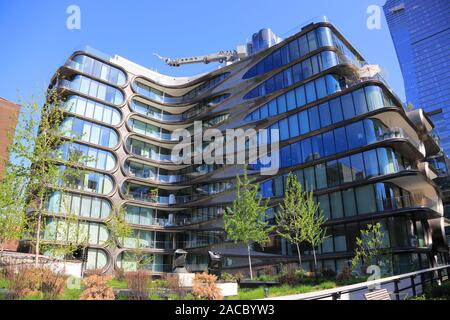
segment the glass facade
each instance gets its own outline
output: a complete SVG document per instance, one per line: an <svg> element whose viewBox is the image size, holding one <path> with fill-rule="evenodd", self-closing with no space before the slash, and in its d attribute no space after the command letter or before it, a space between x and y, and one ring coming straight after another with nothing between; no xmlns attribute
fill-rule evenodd
<svg viewBox="0 0 450 320"><path fill-rule="evenodd" d="M68 192L64 193L58 192L52 192L48 199L46 208L48 212L56 214L73 214L81 217L97 219L105 219L110 215L112 210L110 202L106 199L84 195Z"/></svg>
<svg viewBox="0 0 450 320"><path fill-rule="evenodd" d="M116 147L119 141L119 137L114 129L103 126L84 120L77 118L69 117L64 120L61 127L62 133L70 137L86 142L98 145L104 147L108 148L112 148Z"/></svg>
<svg viewBox="0 0 450 320"><path fill-rule="evenodd" d="M82 158L81 164L94 169L109 171L116 167L116 159L113 153L77 143L67 143L60 146L60 157L66 161L72 159L78 159Z"/></svg>
<svg viewBox="0 0 450 320"><path fill-rule="evenodd" d="M439 216L440 196L424 174L422 163L426 154L434 152L424 141L427 132L419 132L387 84L376 77L362 77L351 71L365 65L365 61L332 25L321 22L312 24L285 40L277 39L272 46L259 47L241 63L229 62L213 72L193 77L174 78L146 72L115 59L114 65L79 53L61 69L62 77L55 85L67 90L59 90L68 109L61 131L76 140L59 146L61 169L73 155L86 156L82 177L67 175L49 194L45 205L47 230L45 237L49 242L68 242L71 228L87 232L87 269L100 268L108 272L121 268L128 271L137 270L135 249L139 248L147 259L144 269L157 274L172 271L174 251L181 248L188 252L188 267L194 271L206 271L209 249L223 248L224 268L247 268L247 250L229 242L223 228L223 214L235 199L236 175L242 175L245 165L259 186L259 195L270 203L265 220L273 224L286 190L286 176L292 171L304 189L313 192L313 198L326 219L327 238L316 249L319 267L339 271L348 264L354 254L356 238L369 223L380 222L384 236L383 245L390 256L390 274L432 265L435 253L443 263L446 255L438 249L445 246L434 233L443 231L428 221ZM195 120L203 120L203 129L212 128L226 134L228 129L258 129L279 130L279 171L268 176L259 170L266 167L261 160L273 154L274 148L258 154L259 160L250 164L194 162L190 164L178 164L181 154L171 155L176 143L170 134L178 128L186 128L192 135ZM283 261L295 263L298 259L295 246L273 233L265 249L254 244L252 255L259 261L255 266L256 274ZM107 222L118 207L125 211L125 220L132 226L132 234L109 245ZM311 247L303 242L300 246L305 270L311 270L313 258ZM211 151L211 140L192 144L191 150ZM65 223L68 212L79 216L79 222L70 227ZM257 137L260 142L274 142L261 133ZM127 73L134 77L128 82Z"/></svg>
<svg viewBox="0 0 450 320"><path fill-rule="evenodd" d="M92 57L85 55L75 55L69 63L69 66L89 75L115 85L124 85L126 81L126 77L125 73L118 68L112 66Z"/></svg>
<svg viewBox="0 0 450 320"><path fill-rule="evenodd" d="M450 29L448 27L450 19L450 1L432 0L425 1L419 0L388 0L383 7L399 61L405 85L407 102L411 103L417 108L423 108L427 113L442 108L441 117L435 121L437 131L440 136L441 145L446 153L450 155L450 112L450 80L448 76L449 64Z"/></svg>
<svg viewBox="0 0 450 320"><path fill-rule="evenodd" d="M64 79L58 81L58 86L63 88L67 88L76 92L78 92L90 97L95 98L107 103L115 105L121 105L124 101L124 97L122 92L118 89L114 87L104 84L100 82L81 75L75 75L72 79L68 80Z"/></svg>
<svg viewBox="0 0 450 320"><path fill-rule="evenodd" d="M66 107L68 111L82 117L84 117L101 122L108 125L118 125L121 120L121 114L116 108L109 106L83 98L79 96L69 96L65 102Z"/></svg>

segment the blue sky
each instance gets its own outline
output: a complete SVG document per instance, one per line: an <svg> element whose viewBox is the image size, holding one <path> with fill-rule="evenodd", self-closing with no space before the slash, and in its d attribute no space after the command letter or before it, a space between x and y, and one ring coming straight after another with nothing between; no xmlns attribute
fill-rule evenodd
<svg viewBox="0 0 450 320"><path fill-rule="evenodd" d="M178 76L194 74L212 69L212 65L200 65L175 68L166 66L153 56L154 52L167 56L174 57L205 54L223 50L235 49L237 44L245 43L253 33L264 27L269 27L280 36L295 33L303 23L315 17L326 15L362 54L369 62L379 64L383 69L389 83L400 97L404 99L403 81L388 28L383 13L381 30L369 30L366 26L367 15L366 10L369 5L383 5L385 0L236 0L219 1L195 0L190 1L178 0L153 1L135 0L120 1L114 0L33 0L0 0L0 38L2 45L0 52L0 96L16 102L19 97L26 100L32 95L41 93L56 70L75 49L87 45L110 54L117 54L162 73ZM81 10L81 30L70 30L65 26L68 15L65 11L69 5L78 5Z"/></svg>

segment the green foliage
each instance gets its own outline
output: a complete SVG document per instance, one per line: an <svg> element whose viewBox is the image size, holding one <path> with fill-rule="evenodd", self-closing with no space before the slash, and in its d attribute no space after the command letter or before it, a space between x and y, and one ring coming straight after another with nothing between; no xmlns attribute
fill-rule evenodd
<svg viewBox="0 0 450 320"><path fill-rule="evenodd" d="M450 281L449 281L442 283L440 286L436 284L430 285L426 287L425 292L425 297L429 299L443 299L450 300Z"/></svg>
<svg viewBox="0 0 450 320"><path fill-rule="evenodd" d="M20 179L11 167L7 167L5 174L0 181L0 256L3 252L3 243L7 241L18 240L23 236L26 224L26 208L24 194L26 184L24 179Z"/></svg>
<svg viewBox="0 0 450 320"><path fill-rule="evenodd" d="M361 236L356 238L356 242L355 255L352 261L352 267L356 268L360 263L368 265L372 264L381 265L382 251L383 246L384 234L381 230L381 226L380 222L375 224L368 224L366 229L360 231Z"/></svg>
<svg viewBox="0 0 450 320"><path fill-rule="evenodd" d="M237 280L235 276L231 274L226 272L222 272L220 277L219 280L226 282L237 282Z"/></svg>
<svg viewBox="0 0 450 320"><path fill-rule="evenodd" d="M258 194L259 184L251 182L245 171L243 178L237 176L236 197L233 202L232 207L228 207L224 215L224 227L228 238L236 242L241 241L247 244L256 243L263 245L270 241L269 234L273 229L266 220L267 215L266 213L268 200L263 201L261 196Z"/></svg>
<svg viewBox="0 0 450 320"><path fill-rule="evenodd" d="M125 289L127 288L127 284L125 280L119 280L115 278L113 278L107 282L107 285L112 288L119 289Z"/></svg>
<svg viewBox="0 0 450 320"><path fill-rule="evenodd" d="M326 220L320 207L320 203L315 203L313 196L313 192L309 192L306 196L303 206L304 211L302 215L303 224L305 239L305 241L311 245L313 252L314 258L314 262L315 270L317 270L316 248L326 239L327 235L327 229L322 227Z"/></svg>
<svg viewBox="0 0 450 320"><path fill-rule="evenodd" d="M122 245L125 238L132 236L132 229L130 225L126 220L126 212L124 208L116 205L113 208L112 213L106 223L108 229L110 233L110 237L107 243L111 245Z"/></svg>
<svg viewBox="0 0 450 320"><path fill-rule="evenodd" d="M242 179L238 176L236 177L237 181L236 188L236 197L233 202L232 207L228 207L224 215L224 228L228 238L236 242L241 241L247 245L248 249L249 266L250 272L250 277L253 278L251 263L251 258L250 245L256 243L263 246L270 241L269 235L275 228L269 225L266 212L269 199L263 201L259 193L259 184L253 182L249 179L246 170Z"/></svg>
<svg viewBox="0 0 450 320"><path fill-rule="evenodd" d="M45 105L41 108L33 97L29 102L21 103L21 113L13 142L9 148L12 160L8 169L16 180L24 184L23 191L17 193L21 198L16 202L24 205L31 213L27 223L27 231L26 235L29 240L33 240L36 256L36 266L38 262L38 256L41 250L41 237L44 232L45 225L44 220L48 214L45 210L45 203L49 194L56 190L63 192L63 187L74 181L78 181L83 173L82 165L89 161L78 152L70 152L68 159L64 159L59 148L64 145L70 145L77 138L62 125L65 117L66 106L61 101L56 90L46 92Z"/></svg>
<svg viewBox="0 0 450 320"><path fill-rule="evenodd" d="M277 229L276 230L277 234L292 243L296 245L299 261L299 266L302 266L300 247L301 243L307 240L307 229L304 224L305 222L305 216L307 212L306 200L308 195L304 192L302 192L302 187L296 175L289 173L286 182L286 188L284 200L275 216Z"/></svg>

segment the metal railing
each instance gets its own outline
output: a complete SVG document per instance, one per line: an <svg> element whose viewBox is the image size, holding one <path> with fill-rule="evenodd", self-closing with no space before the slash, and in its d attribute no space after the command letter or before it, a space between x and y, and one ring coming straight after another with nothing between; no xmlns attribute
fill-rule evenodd
<svg viewBox="0 0 450 320"><path fill-rule="evenodd" d="M302 294L293 295L261 299L262 300L365 300L364 294L379 289L386 289L393 296L394 300L403 300L423 293L425 286L432 284L440 284L449 280L450 270L450 265L445 265L436 267L389 277L341 287Z"/></svg>
<svg viewBox="0 0 450 320"><path fill-rule="evenodd" d="M416 148L422 152L424 147L423 148L423 144L414 139L408 134L406 132L403 128L397 127L392 127L382 131L381 133L376 136L377 141L383 141L388 139L397 138L404 138L406 139L413 144Z"/></svg>

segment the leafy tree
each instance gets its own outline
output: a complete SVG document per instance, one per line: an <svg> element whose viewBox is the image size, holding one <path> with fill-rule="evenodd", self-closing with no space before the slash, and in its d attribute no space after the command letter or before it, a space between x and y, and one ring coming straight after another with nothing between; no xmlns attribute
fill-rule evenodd
<svg viewBox="0 0 450 320"><path fill-rule="evenodd" d="M45 209L45 202L51 192L62 189L68 182L79 178L82 173L80 165L88 162L80 156L75 154L65 160L59 147L65 144L71 145L76 138L70 131L62 126L65 116L66 106L60 99L58 93L54 90L46 92L46 99L42 109L33 97L30 102L21 104L22 106L14 140L9 149L13 160L11 166L16 178L26 181L27 188L23 194L23 199L27 209L30 213L27 226L27 238L32 241L35 248L35 265L39 265L39 257L41 250L41 238L45 228L43 221L46 214Z"/></svg>
<svg viewBox="0 0 450 320"><path fill-rule="evenodd" d="M106 223L110 233L110 238L107 243L115 246L116 245L123 246L126 238L133 236L133 230L130 224L126 220L126 211L123 207L115 206L113 208L113 213L109 219ZM136 266L136 270L142 270L148 265L154 262L154 256L147 254L143 248L141 247L139 239L136 239L134 248L128 248L128 250L124 252L124 256L125 260L130 261L134 261Z"/></svg>
<svg viewBox="0 0 450 320"><path fill-rule="evenodd" d="M124 208L114 204L113 208L112 213L106 223L107 227L109 230L110 236L107 244L112 245L123 245L124 239L130 237L132 234L132 229L130 224L126 220L126 211Z"/></svg>
<svg viewBox="0 0 450 320"><path fill-rule="evenodd" d="M352 267L355 268L361 263L367 265L375 264L381 267L382 260L382 256L384 245L384 241L385 235L381 229L381 225L379 222L375 224L368 224L366 229L360 230L360 237L356 237L356 242L355 255L352 261Z"/></svg>
<svg viewBox="0 0 450 320"><path fill-rule="evenodd" d="M316 248L327 238L326 232L326 228L323 228L323 224L326 222L326 218L324 217L321 209L320 208L320 203L315 203L312 192L308 192L306 196L303 206L303 224L305 239L311 246L313 251L314 263L314 270L317 271L317 267Z"/></svg>
<svg viewBox="0 0 450 320"><path fill-rule="evenodd" d="M259 194L259 183L254 183L248 178L246 170L242 179L237 175L236 196L231 208L227 207L224 216L224 227L228 238L236 242L241 241L246 244L248 251L249 268L251 280L253 279L251 257L251 245L256 243L262 246L270 241L269 235L274 229L274 227L269 227L266 214L268 199L264 202Z"/></svg>
<svg viewBox="0 0 450 320"><path fill-rule="evenodd" d="M277 229L276 231L278 235L284 238L288 241L296 245L300 268L302 268L302 261L301 257L300 244L307 240L306 229L304 226L304 217L306 213L306 207L305 203L308 195L306 192L302 192L302 187L296 175L289 173L286 182L286 187L284 199L275 216Z"/></svg>
<svg viewBox="0 0 450 320"><path fill-rule="evenodd" d="M19 178L12 168L8 166L4 175L0 181L0 259L3 255L4 247L4 242L18 240L22 238L26 225L26 208L24 198L24 192L26 185L24 180Z"/></svg>

